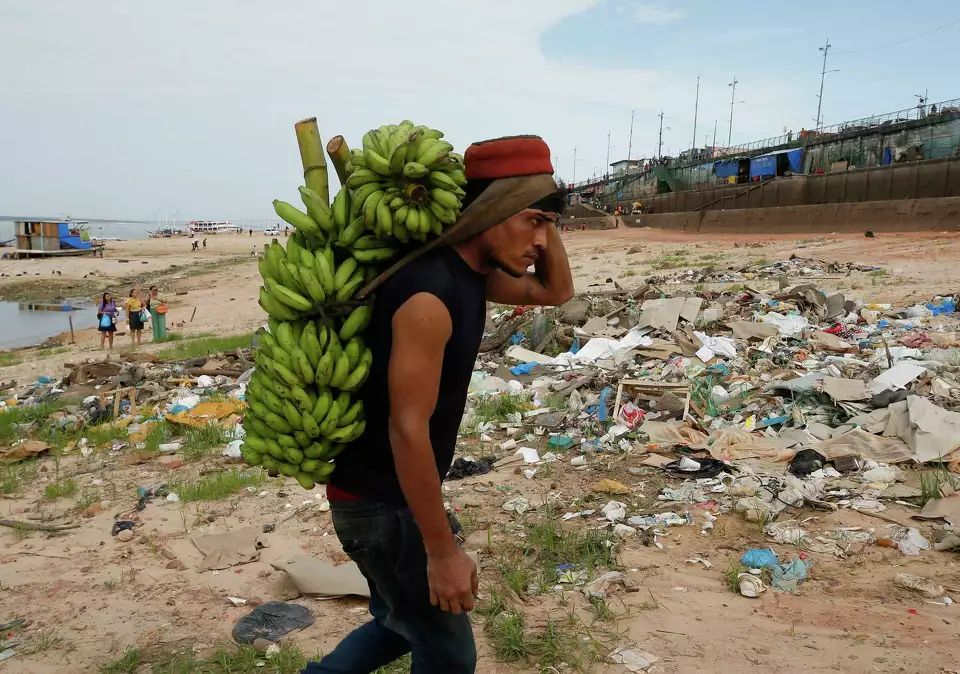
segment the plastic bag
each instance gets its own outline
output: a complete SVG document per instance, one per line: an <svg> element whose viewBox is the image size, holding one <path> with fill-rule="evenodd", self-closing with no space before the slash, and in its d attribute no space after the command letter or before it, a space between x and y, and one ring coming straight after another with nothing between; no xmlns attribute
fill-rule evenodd
<svg viewBox="0 0 960 674"><path fill-rule="evenodd" d="M267 602L257 607L249 614L238 620L233 630L233 637L238 643L247 644L252 644L255 639L262 638L275 642L290 631L303 628L312 625L315 621L315 617L309 609L303 606L296 604L277 602Z"/></svg>
<svg viewBox="0 0 960 674"><path fill-rule="evenodd" d="M99 327L106 329L112 326L113 322L113 319L110 314L102 313L99 318Z"/></svg>

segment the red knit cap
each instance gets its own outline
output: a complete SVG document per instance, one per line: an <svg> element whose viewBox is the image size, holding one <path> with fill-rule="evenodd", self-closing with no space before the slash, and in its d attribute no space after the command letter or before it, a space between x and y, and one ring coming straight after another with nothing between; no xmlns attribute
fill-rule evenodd
<svg viewBox="0 0 960 674"><path fill-rule="evenodd" d="M550 150L544 141L538 136L512 136L478 142L468 147L464 156L466 179L470 180L493 179L540 174L553 175L553 169L550 159Z"/></svg>

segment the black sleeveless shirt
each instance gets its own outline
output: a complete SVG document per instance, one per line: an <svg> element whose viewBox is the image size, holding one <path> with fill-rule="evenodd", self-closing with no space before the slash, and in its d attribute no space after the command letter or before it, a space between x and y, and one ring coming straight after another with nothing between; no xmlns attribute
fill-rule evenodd
<svg viewBox="0 0 960 674"><path fill-rule="evenodd" d="M392 319L395 312L410 298L419 293L429 293L442 301L451 316L452 333L444 351L437 403L429 422L429 432L436 460L436 468L442 482L452 464L460 422L485 323L485 298L486 276L473 271L453 248L444 247L426 254L403 268L377 291L373 318L366 333L367 345L372 349L373 361L370 375L361 392L367 424L365 433L336 457L331 482L335 487L365 500L378 501L404 507L406 503L396 473L388 432L390 405L388 390L388 369L392 343Z"/></svg>

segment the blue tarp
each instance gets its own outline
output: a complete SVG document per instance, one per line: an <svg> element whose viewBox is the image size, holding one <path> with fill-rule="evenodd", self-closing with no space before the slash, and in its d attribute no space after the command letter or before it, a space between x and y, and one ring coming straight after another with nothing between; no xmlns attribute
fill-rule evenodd
<svg viewBox="0 0 960 674"><path fill-rule="evenodd" d="M726 178L737 175L739 166L739 160L725 160L723 161L718 161L714 163L714 172L718 178Z"/></svg>
<svg viewBox="0 0 960 674"><path fill-rule="evenodd" d="M773 176L777 175L777 156L781 154L785 154L789 164L789 169L794 173L802 173L802 148L782 151L758 156L750 160L750 177L767 176Z"/></svg>
<svg viewBox="0 0 960 674"><path fill-rule="evenodd" d="M777 160L775 154L768 154L755 157L750 160L750 170L749 174L751 178L762 176L776 176L776 170Z"/></svg>

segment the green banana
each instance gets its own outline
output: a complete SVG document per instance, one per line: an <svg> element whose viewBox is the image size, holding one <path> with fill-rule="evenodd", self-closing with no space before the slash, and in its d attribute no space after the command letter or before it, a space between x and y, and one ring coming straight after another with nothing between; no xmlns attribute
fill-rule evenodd
<svg viewBox="0 0 960 674"><path fill-rule="evenodd" d="M411 179L418 179L428 175L431 171L425 166L417 162L413 161L405 164L402 172L405 177Z"/></svg>
<svg viewBox="0 0 960 674"><path fill-rule="evenodd" d="M346 187L352 189L356 189L366 184L373 182L378 182L383 179L383 175L390 175L388 174L381 174L374 170L366 168L361 168L354 171L347 179L345 183Z"/></svg>
<svg viewBox="0 0 960 674"><path fill-rule="evenodd" d="M315 380L315 373L314 369L311 365L308 357L302 349L297 348L292 356L297 367L296 373L300 374L301 378L308 384L313 384ZM308 408L313 406L308 403Z"/></svg>
<svg viewBox="0 0 960 674"><path fill-rule="evenodd" d="M290 434L294 429L285 418L267 410L262 421L279 434ZM292 403L288 406L292 407Z"/></svg>
<svg viewBox="0 0 960 674"><path fill-rule="evenodd" d="M332 295L336 289L334 283L334 273L328 258L325 253L320 255L315 256L315 271L317 279L326 295Z"/></svg>
<svg viewBox="0 0 960 674"><path fill-rule="evenodd" d="M290 435L282 434L277 437L277 443L283 448L299 448L300 446L297 441L295 437Z"/></svg>
<svg viewBox="0 0 960 674"><path fill-rule="evenodd" d="M367 362L360 362L338 386L343 390L351 392L357 390L366 380L369 374L370 366Z"/></svg>
<svg viewBox="0 0 960 674"><path fill-rule="evenodd" d="M308 491L312 489L316 483L314 478L310 475L302 471L300 471L293 476L302 488Z"/></svg>
<svg viewBox="0 0 960 674"><path fill-rule="evenodd" d="M351 250L367 250L385 248L389 248L391 243L372 234L367 234L358 238L351 246Z"/></svg>
<svg viewBox="0 0 960 674"><path fill-rule="evenodd" d="M327 455L331 450L331 442L325 438L322 438L318 441L303 449L304 455L307 459L316 460L321 459Z"/></svg>
<svg viewBox="0 0 960 674"><path fill-rule="evenodd" d="M407 214L405 225L408 232L415 233L419 231L419 224L420 216L418 208L410 208Z"/></svg>
<svg viewBox="0 0 960 674"><path fill-rule="evenodd" d="M462 168L458 168L453 170L448 171L447 174L456 185L461 188L467 185L467 181L464 170Z"/></svg>
<svg viewBox="0 0 960 674"><path fill-rule="evenodd" d="M315 377L315 384L318 386L327 386L332 376L334 363L333 351L329 348L320 359L316 368Z"/></svg>
<svg viewBox="0 0 960 674"><path fill-rule="evenodd" d="M311 269L303 266L299 268L301 280L306 289L308 296L315 302L322 302L326 300L326 294L318 278Z"/></svg>
<svg viewBox="0 0 960 674"><path fill-rule="evenodd" d="M321 351L325 351L328 343L329 343L329 330L328 326L317 321L316 323L317 327L317 333L320 345Z"/></svg>
<svg viewBox="0 0 960 674"><path fill-rule="evenodd" d="M429 191L429 196L437 203L449 209L454 210L460 208L461 200L454 194L446 189L434 188Z"/></svg>
<svg viewBox="0 0 960 674"><path fill-rule="evenodd" d="M309 360L311 367L315 369L322 355L323 350L320 344L315 323L310 322L304 331L300 341L300 347L306 354Z"/></svg>
<svg viewBox="0 0 960 674"><path fill-rule="evenodd" d="M327 438L334 442L344 442L352 434L356 427L357 423L355 422L346 426L336 428L331 432L326 434Z"/></svg>
<svg viewBox="0 0 960 674"><path fill-rule="evenodd" d="M344 441L346 443L353 442L362 435L365 430L366 426L366 420L362 420L357 423L352 432Z"/></svg>
<svg viewBox="0 0 960 674"><path fill-rule="evenodd" d="M318 459L305 458L300 465L301 473L298 474L298 483L299 481L299 475L306 474L312 485L313 483L313 477L308 475L321 466ZM304 452L304 456L306 456L306 452Z"/></svg>
<svg viewBox="0 0 960 674"><path fill-rule="evenodd" d="M458 185L454 181L448 174L441 171L430 171L427 177L427 182L434 186L436 188L453 191L457 189Z"/></svg>
<svg viewBox="0 0 960 674"><path fill-rule="evenodd" d="M380 201L375 208L375 230L387 236L391 233L393 226L391 212L388 202L388 197L384 196Z"/></svg>
<svg viewBox="0 0 960 674"><path fill-rule="evenodd" d="M291 386L288 390L290 399L294 402L301 414L305 412L308 413L312 410L312 403L306 391L301 386ZM279 414L283 415L283 406L281 401L280 411L271 410Z"/></svg>
<svg viewBox="0 0 960 674"><path fill-rule="evenodd" d="M341 413L339 409L339 405L337 401L334 401L327 415L324 420L319 426L321 434L326 437L336 429L338 420Z"/></svg>
<svg viewBox="0 0 960 674"><path fill-rule="evenodd" d="M278 414L282 413L282 401L279 396L278 396L271 391L265 389L260 391L258 395L268 409Z"/></svg>
<svg viewBox="0 0 960 674"><path fill-rule="evenodd" d="M330 380L329 385L335 388L340 388L341 385L350 373L349 359L344 351L340 356L336 362L333 373Z"/></svg>
<svg viewBox="0 0 960 674"><path fill-rule="evenodd" d="M444 133L441 131L424 127L423 133L423 137L425 138L438 140L444 137Z"/></svg>
<svg viewBox="0 0 960 674"><path fill-rule="evenodd" d="M319 225L308 214L301 211L289 203L274 199L273 204L276 214L285 221L299 230L309 234L319 233L321 230Z"/></svg>
<svg viewBox="0 0 960 674"><path fill-rule="evenodd" d="M308 447L312 444L312 439L303 431L294 431L293 436L296 440L300 449Z"/></svg>
<svg viewBox="0 0 960 674"><path fill-rule="evenodd" d="M274 430L265 422L251 415L245 415L244 422L249 424L252 430L260 437L266 440L278 437L278 433Z"/></svg>
<svg viewBox="0 0 960 674"><path fill-rule="evenodd" d="M334 225L338 231L346 227L350 208L350 197L349 188L343 186L335 197L331 208Z"/></svg>
<svg viewBox="0 0 960 674"><path fill-rule="evenodd" d="M392 173L390 162L383 156L372 149L364 148L364 157L371 171L384 176L390 176Z"/></svg>
<svg viewBox="0 0 960 674"><path fill-rule="evenodd" d="M381 153L383 150L376 136L376 130L369 130L362 138L362 146L363 150L370 149Z"/></svg>
<svg viewBox="0 0 960 674"><path fill-rule="evenodd" d="M288 307L269 294L265 288L262 286L259 290L259 304L264 311L268 316L278 318L284 320L295 320L299 315L299 313Z"/></svg>
<svg viewBox="0 0 960 674"><path fill-rule="evenodd" d="M297 430L304 430L303 427L302 416L295 406L290 400L284 401L283 416L292 429Z"/></svg>
<svg viewBox="0 0 960 674"><path fill-rule="evenodd" d="M318 397L316 403L311 412L311 416L317 424L323 422L329 410L333 400L332 395L329 389L324 388Z"/></svg>
<svg viewBox="0 0 960 674"><path fill-rule="evenodd" d="M353 257L349 257L342 262L337 269L334 275L334 289L339 290L348 282L358 266L357 260Z"/></svg>
<svg viewBox="0 0 960 674"><path fill-rule="evenodd" d="M298 449L288 448L284 450L285 457L288 462L293 465L299 465L303 460L304 456L302 451Z"/></svg>
<svg viewBox="0 0 960 674"><path fill-rule="evenodd" d="M364 276L363 269L358 268L348 282L336 292L335 296L336 302L344 302L352 298L355 293L360 289L364 282Z"/></svg>
<svg viewBox="0 0 960 674"><path fill-rule="evenodd" d="M333 232L336 228L330 207L318 193L307 187L301 185L298 189L308 214L319 227L322 231Z"/></svg>
<svg viewBox="0 0 960 674"><path fill-rule="evenodd" d="M360 262L366 264L370 264L392 260L398 253L397 249L393 248L378 248L362 250L352 249L351 254Z"/></svg>
<svg viewBox="0 0 960 674"><path fill-rule="evenodd" d="M405 164L405 159L407 147L410 141L409 135L394 147L388 163L391 174L401 174Z"/></svg>
<svg viewBox="0 0 960 674"><path fill-rule="evenodd" d="M363 203L362 211L363 221L367 229L373 230L377 221L377 207L384 197L385 193L381 189L370 194Z"/></svg>
<svg viewBox="0 0 960 674"><path fill-rule="evenodd" d="M267 452L267 445L264 439L249 433L244 436L244 442L248 444L253 449L261 453Z"/></svg>
<svg viewBox="0 0 960 674"><path fill-rule="evenodd" d="M264 279L265 286L269 294L276 299L287 306L298 311L310 311L313 307L313 303L309 300L298 293L285 286L279 284L271 279Z"/></svg>
<svg viewBox="0 0 960 674"><path fill-rule="evenodd" d="M355 337L350 339L344 348L344 352L348 358L348 365L351 370L356 366L364 349L362 338L358 337Z"/></svg>
<svg viewBox="0 0 960 674"><path fill-rule="evenodd" d="M342 231L336 241L337 246L345 248L349 248L364 232L366 228L365 222L361 217L357 217L351 222L349 226Z"/></svg>
<svg viewBox="0 0 960 674"><path fill-rule="evenodd" d="M451 225L456 222L457 217L454 211L432 200L428 202L428 207L431 212L442 224Z"/></svg>
<svg viewBox="0 0 960 674"><path fill-rule="evenodd" d="M297 342L294 337L293 326L292 322L285 322L280 324L277 328L275 336L278 344L286 353L290 354L297 346Z"/></svg>
<svg viewBox="0 0 960 674"><path fill-rule="evenodd" d="M362 418L363 407L363 403L361 400L357 400L350 405L345 413L341 415L338 423L342 426L350 424Z"/></svg>
<svg viewBox="0 0 960 674"><path fill-rule="evenodd" d="M306 412L301 415L301 421L303 425L304 432L312 439L318 438L320 434L318 425L317 423L309 412Z"/></svg>
<svg viewBox="0 0 960 674"><path fill-rule="evenodd" d="M339 332L339 339L342 341L347 341L351 339L366 328L372 318L374 308L370 305L364 305L354 309L342 325Z"/></svg>
<svg viewBox="0 0 960 674"><path fill-rule="evenodd" d="M269 439L266 442L267 448L267 452L272 458L283 460L285 457L284 450L275 440Z"/></svg>
<svg viewBox="0 0 960 674"><path fill-rule="evenodd" d="M276 349L281 348L278 343L274 335L264 330L264 331L258 333L259 348L264 350L270 356Z"/></svg>

